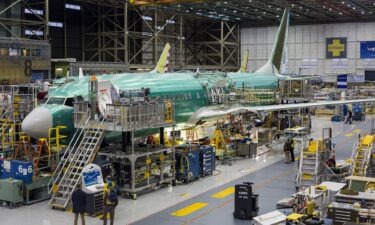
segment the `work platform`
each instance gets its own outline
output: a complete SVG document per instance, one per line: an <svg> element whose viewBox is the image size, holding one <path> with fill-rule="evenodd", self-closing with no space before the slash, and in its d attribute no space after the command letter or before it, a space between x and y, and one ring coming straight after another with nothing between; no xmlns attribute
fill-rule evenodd
<svg viewBox="0 0 375 225"><path fill-rule="evenodd" d="M174 111L174 104L168 101L166 102L151 101L151 102L125 105L119 104L108 104L104 115L100 115L102 121L101 125L105 128L106 131L129 132L147 129L166 127L170 127L175 124ZM74 104L74 123L76 128L83 128L83 124L79 122L84 120L90 110L88 102L78 102Z"/></svg>
<svg viewBox="0 0 375 225"><path fill-rule="evenodd" d="M135 146L135 138L134 133L138 131L144 132L148 129L153 129L157 128L163 130L164 127L172 127L175 125L174 104L170 101L155 101L142 98L142 101L132 102L116 102L116 104L106 104L105 111L99 112L95 106L97 105L97 81L93 79L90 83L90 92L92 97L90 101L74 102L74 125L77 130L73 137L53 175L50 183L52 196L49 204L54 208L67 209L70 204L71 196L76 187L81 181L83 168L94 161L105 138L108 132L116 132L118 139L122 141L122 146L118 148L109 148L101 149L102 153L99 157L117 163L117 173L122 175L117 184L124 195L128 195L135 199L138 192L152 188L156 188L165 183L172 183L174 176L174 147L167 148L151 149L148 151L143 148L143 155ZM164 144L164 138L160 137L160 144ZM155 172L155 166L159 170Z"/></svg>

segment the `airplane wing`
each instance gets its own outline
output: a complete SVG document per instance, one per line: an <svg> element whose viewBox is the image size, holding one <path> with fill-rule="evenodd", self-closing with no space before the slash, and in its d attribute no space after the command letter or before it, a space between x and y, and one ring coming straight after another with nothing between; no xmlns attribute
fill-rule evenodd
<svg viewBox="0 0 375 225"><path fill-rule="evenodd" d="M336 77L340 75L338 74L327 74L323 75L315 75L311 76L297 77L293 77L282 75L278 75L280 81L281 80L288 80L286 81L291 80L314 80L323 78L328 77Z"/></svg>
<svg viewBox="0 0 375 225"><path fill-rule="evenodd" d="M216 119L221 118L229 114L235 114L249 112L257 113L277 111L286 110L300 109L307 108L313 108L323 106L342 105L346 104L363 103L371 103L371 102L375 103L375 97L370 99L345 100L333 101L323 101L306 103L288 104L271 105L257 106L243 106L238 104L236 105L216 105L212 106L204 107L195 112L191 117L186 124L186 126L190 126L194 125L199 121L205 121L209 120L213 118Z"/></svg>

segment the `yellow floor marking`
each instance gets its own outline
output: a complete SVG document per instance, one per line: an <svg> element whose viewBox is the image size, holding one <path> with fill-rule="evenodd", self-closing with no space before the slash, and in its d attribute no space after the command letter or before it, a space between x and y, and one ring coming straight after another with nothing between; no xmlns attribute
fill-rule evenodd
<svg viewBox="0 0 375 225"><path fill-rule="evenodd" d="M357 129L359 130L355 130L354 133L358 133L362 131L363 130Z"/></svg>
<svg viewBox="0 0 375 225"><path fill-rule="evenodd" d="M96 218L103 219L103 214L98 214L96 217ZM107 217L107 219L110 219L110 215L108 212Z"/></svg>
<svg viewBox="0 0 375 225"><path fill-rule="evenodd" d="M70 213L74 212L73 211L73 208L68 208L66 211Z"/></svg>
<svg viewBox="0 0 375 225"><path fill-rule="evenodd" d="M206 203L200 202L196 202L198 203L194 203L186 207L172 213L171 215L174 216L183 217L201 209L209 205Z"/></svg>
<svg viewBox="0 0 375 225"><path fill-rule="evenodd" d="M212 195L212 196L210 197L219 199L227 197L229 195L233 194L235 189L233 188L235 187L230 187L228 188L223 190Z"/></svg>
<svg viewBox="0 0 375 225"><path fill-rule="evenodd" d="M348 137L354 136L353 135L353 133L349 133L349 134L344 135Z"/></svg>
<svg viewBox="0 0 375 225"><path fill-rule="evenodd" d="M179 196L183 198L190 196L190 194L186 193L184 193Z"/></svg>

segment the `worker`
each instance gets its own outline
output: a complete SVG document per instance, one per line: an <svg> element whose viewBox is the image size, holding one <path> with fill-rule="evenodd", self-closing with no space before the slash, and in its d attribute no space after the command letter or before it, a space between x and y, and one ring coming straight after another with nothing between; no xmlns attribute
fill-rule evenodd
<svg viewBox="0 0 375 225"><path fill-rule="evenodd" d="M347 119L345 123L345 124L349 124L347 123L352 124L352 110L350 107L348 110L348 114Z"/></svg>
<svg viewBox="0 0 375 225"><path fill-rule="evenodd" d="M107 179L107 183L105 186L103 196L104 200L103 219L103 225L107 225L107 216L109 212L110 218L110 225L114 225L114 221L115 209L118 203L117 189L113 180L111 176L108 176Z"/></svg>
<svg viewBox="0 0 375 225"><path fill-rule="evenodd" d="M79 214L81 217L81 221L82 225L85 225L85 218L86 200L86 194L82 190L81 184L78 184L76 189L73 193L72 197L73 207L73 212L75 215L74 221L74 225L76 225L78 224L78 220Z"/></svg>
<svg viewBox="0 0 375 225"><path fill-rule="evenodd" d="M295 140L293 136L290 141L290 150L291 162L295 162L295 156L294 154Z"/></svg>
<svg viewBox="0 0 375 225"><path fill-rule="evenodd" d="M291 142L290 144L290 139L288 139L285 143L283 148L284 148L285 159L285 163L288 163L289 165L291 158L290 160L291 155L290 152L290 148Z"/></svg>

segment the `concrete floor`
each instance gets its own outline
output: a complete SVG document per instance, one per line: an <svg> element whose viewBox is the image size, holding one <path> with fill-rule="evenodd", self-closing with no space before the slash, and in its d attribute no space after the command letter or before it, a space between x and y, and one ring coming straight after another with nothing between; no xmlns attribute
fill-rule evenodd
<svg viewBox="0 0 375 225"><path fill-rule="evenodd" d="M196 224L202 225L214 224L218 225L243 224L248 224L248 221L233 220L233 193L220 199L212 198L211 195L226 189L244 181L250 181L255 183L255 190L260 196L259 202L261 214L274 210L276 202L282 198L291 195L295 190L294 178L296 174L297 164L283 164L283 153L277 145L274 151L254 159L246 159L235 162L232 166L222 165L218 166L218 172L214 175L190 184L164 188L138 197L138 200L120 199L119 205L116 210L115 223L119 225L132 224L142 225L155 224L171 225L176 224ZM46 201L39 203L14 209L0 208L1 224L53 225L62 225L73 224L73 214L66 212L52 210ZM333 127L334 142L336 143L337 159L345 159L350 158L353 144L357 137L358 133L369 134L371 122L355 122L351 125L330 122L328 118L314 118L312 137L321 137L321 132L324 127ZM172 216L171 213L197 202L202 202L209 205L183 217ZM87 217L86 224L93 225L102 224L102 221L97 218Z"/></svg>

